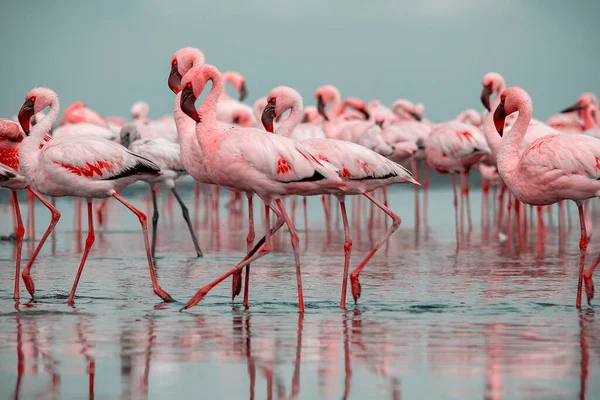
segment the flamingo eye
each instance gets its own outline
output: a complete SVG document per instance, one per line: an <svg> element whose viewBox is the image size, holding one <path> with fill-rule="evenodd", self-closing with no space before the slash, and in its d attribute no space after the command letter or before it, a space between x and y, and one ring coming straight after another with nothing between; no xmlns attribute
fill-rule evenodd
<svg viewBox="0 0 600 400"><path fill-rule="evenodd" d="M189 82L186 84L186 88L192 88L192 86L191 82Z"/></svg>
<svg viewBox="0 0 600 400"><path fill-rule="evenodd" d="M33 102L37 101L36 100L36 96L33 96L29 99Z"/></svg>
<svg viewBox="0 0 600 400"><path fill-rule="evenodd" d="M178 64L177 61L177 59L173 59L172 61L172 65L174 66Z"/></svg>
<svg viewBox="0 0 600 400"><path fill-rule="evenodd" d="M276 99L275 98L271 98L270 100L269 98L269 102L275 104L276 103Z"/></svg>

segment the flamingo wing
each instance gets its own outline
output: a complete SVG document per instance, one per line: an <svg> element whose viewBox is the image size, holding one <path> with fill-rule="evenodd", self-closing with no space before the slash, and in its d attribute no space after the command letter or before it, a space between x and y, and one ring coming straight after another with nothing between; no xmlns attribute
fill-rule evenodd
<svg viewBox="0 0 600 400"><path fill-rule="evenodd" d="M175 171L186 171L181 160L181 152L180 145L169 140L161 138L155 138L157 139L136 140L131 144L130 149L132 152L154 161L161 169L169 169Z"/></svg>
<svg viewBox="0 0 600 400"><path fill-rule="evenodd" d="M111 141L89 137L87 138L71 138L67 141L52 140L42 149L45 162L60 171L64 171L93 180L111 180L133 175L146 174L160 174L160 168L157 164L147 158L129 151L124 147Z"/></svg>
<svg viewBox="0 0 600 400"><path fill-rule="evenodd" d="M452 158L458 158L467 156L477 152L489 153L490 151L483 135L479 129L471 125L455 122L450 122L438 125L432 131L435 135L435 139L442 153Z"/></svg>

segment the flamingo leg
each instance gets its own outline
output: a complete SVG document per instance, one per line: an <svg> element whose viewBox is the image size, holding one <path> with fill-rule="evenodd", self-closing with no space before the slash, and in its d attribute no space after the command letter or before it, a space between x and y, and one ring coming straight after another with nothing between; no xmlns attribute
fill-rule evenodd
<svg viewBox="0 0 600 400"><path fill-rule="evenodd" d="M12 195L11 198L11 204L12 216L13 228L13 232L16 232L18 228L17 220L17 216L15 212L14 201L14 199Z"/></svg>
<svg viewBox="0 0 600 400"><path fill-rule="evenodd" d="M399 227L401 223L401 218L396 214L379 202L372 196L368 193L364 192L363 195L381 209L385 213L392 218L392 225L381 240L375 244L368 254L352 272L350 275L353 296L356 303L361 296L361 286L359 280L359 275L369 261L377 251Z"/></svg>
<svg viewBox="0 0 600 400"><path fill-rule="evenodd" d="M522 239L521 218L520 205L521 205L520 201L515 198L515 221L516 221L515 225L517 236L517 245L518 243L517 249L519 253L521 249Z"/></svg>
<svg viewBox="0 0 600 400"><path fill-rule="evenodd" d="M538 234L537 247L538 255L542 255L543 246L542 248L543 242L543 231L544 227L543 216L543 209L541 206L537 206L538 222Z"/></svg>
<svg viewBox="0 0 600 400"><path fill-rule="evenodd" d="M330 214L328 206L325 195L322 195L321 198L323 206L325 217L326 228L327 234L327 239L328 243L330 243L332 238L331 234L330 221Z"/></svg>
<svg viewBox="0 0 600 400"><path fill-rule="evenodd" d="M510 257L511 253L511 244L512 240L511 235L511 218L512 198L512 194L508 193L508 202L507 207L508 213L507 211L508 216L507 223L507 238L508 254Z"/></svg>
<svg viewBox="0 0 600 400"><path fill-rule="evenodd" d="M189 212L188 208L186 206L178 193L175 187L172 187L171 190L175 198L180 206L182 211L182 215L187 225L198 257L203 257L203 254L199 244L198 240L194 231L192 223L190 219Z"/></svg>
<svg viewBox="0 0 600 400"><path fill-rule="evenodd" d="M104 221L104 212L108 199L109 198L105 198L101 200L100 204L97 209L97 215L98 223L101 227L103 225Z"/></svg>
<svg viewBox="0 0 600 400"><path fill-rule="evenodd" d="M20 297L20 270L22 250L23 238L25 232L21 215L18 198L17 192L15 190L11 190L12 200L13 205L16 216L17 228L15 231L17 243L16 253L15 274L14 291L13 298L17 301Z"/></svg>
<svg viewBox="0 0 600 400"><path fill-rule="evenodd" d="M500 232L502 228L503 217L504 213L504 197L506 190L506 186L502 182L501 185L500 193L498 199L498 207L499 211L498 213L497 224L498 232Z"/></svg>
<svg viewBox="0 0 600 400"><path fill-rule="evenodd" d="M344 246L344 266L341 297L340 306L341 310L346 308L346 297L349 269L350 255L351 257L352 242L348 220L344 196L338 196L338 200L340 204L341 211L344 228L345 239Z"/></svg>
<svg viewBox="0 0 600 400"><path fill-rule="evenodd" d="M35 210L34 195L30 192L28 192L28 205L29 209L28 214L28 228L30 232L30 238L35 241Z"/></svg>
<svg viewBox="0 0 600 400"><path fill-rule="evenodd" d="M78 270L67 302L68 305L74 305L74 298L77 287L87 258L95 239L93 223L93 216L92 199L87 200L88 218L88 235L87 235L85 247Z"/></svg>
<svg viewBox="0 0 600 400"><path fill-rule="evenodd" d="M456 236L457 248L459 248L459 232L458 211L458 200L455 174L451 172L451 178L453 189L453 201L455 212L455 226Z"/></svg>
<svg viewBox="0 0 600 400"><path fill-rule="evenodd" d="M594 297L594 291L595 293L593 278L592 276L594 271L600 263L600 256L595 260L595 261L590 268L586 269L583 275L586 293L588 301L588 305L591 305L591 302Z"/></svg>
<svg viewBox="0 0 600 400"><path fill-rule="evenodd" d="M293 249L295 261L296 276L297 280L298 302L299 312L304 312L304 305L303 292L301 270L299 250L299 237L292 221L286 212L283 203L280 198L275 200L276 204L288 227L290 232L291 240L291 244Z"/></svg>
<svg viewBox="0 0 600 400"><path fill-rule="evenodd" d="M466 208L468 224L468 231L471 232L472 228L472 216L470 202L470 175L468 170L467 169L464 173L465 188L464 189L466 201Z"/></svg>
<svg viewBox="0 0 600 400"><path fill-rule="evenodd" d="M577 205L579 213L581 234L579 248L580 246L580 262L578 280L578 288L576 302L576 307L581 309L582 293L582 284L584 268L585 260L585 253L587 249L588 241L588 237L586 229L585 217L582 203L581 205L578 201Z"/></svg>
<svg viewBox="0 0 600 400"><path fill-rule="evenodd" d="M120 202L137 216L140 222L142 228L149 270L154 292L157 295L166 302L173 301L173 298L165 291L159 285L154 268L148 237L147 218L145 214L126 201L122 196L115 192L111 195Z"/></svg>
<svg viewBox="0 0 600 400"><path fill-rule="evenodd" d="M265 204L265 218L266 234L255 246L251 252L239 263L235 267L212 282L199 289L196 293L180 310L181 311L188 309L196 305L205 297L207 293L224 280L238 271L240 271L248 264L253 262L271 252L271 236L281 228L286 221L279 215L273 229L269 229L270 221L269 206Z"/></svg>
<svg viewBox="0 0 600 400"><path fill-rule="evenodd" d="M425 174L423 186L424 193L423 196L423 201L424 205L423 210L423 221L426 228L428 227L428 200L429 182L430 170L429 166L426 162L424 163L425 167Z"/></svg>
<svg viewBox="0 0 600 400"><path fill-rule="evenodd" d="M153 206L152 227L151 255L154 260L155 256L156 240L157 232L157 226L159 218L159 214L157 200L157 194L154 186L151 184L151 193Z"/></svg>
<svg viewBox="0 0 600 400"><path fill-rule="evenodd" d="M54 229L59 220L61 215L59 211L51 204L38 192L29 186L26 188L45 205L50 211L52 215L51 217L51 221L47 229L34 251L29 261L21 275L24 281L26 287L31 296L33 297L35 291L35 287L30 275L32 266L45 242L50 234Z"/></svg>
<svg viewBox="0 0 600 400"><path fill-rule="evenodd" d="M420 222L420 218L419 195L419 187L418 185L414 185L415 199L415 226L418 231L419 228ZM414 179L417 181L419 181L417 162L413 157L411 160L411 167Z"/></svg>
<svg viewBox="0 0 600 400"><path fill-rule="evenodd" d="M304 222L304 227L306 235L306 239L308 239L308 223L307 204L307 197L305 196L303 196L303 204Z"/></svg>
<svg viewBox="0 0 600 400"><path fill-rule="evenodd" d="M253 196L250 192L247 195L248 206L249 222L249 229L248 234L246 239L247 247L247 254L249 255L252 249L255 237L254 219L253 204ZM246 270L244 286L244 307L248 308L249 283L250 273L250 264L246 265Z"/></svg>

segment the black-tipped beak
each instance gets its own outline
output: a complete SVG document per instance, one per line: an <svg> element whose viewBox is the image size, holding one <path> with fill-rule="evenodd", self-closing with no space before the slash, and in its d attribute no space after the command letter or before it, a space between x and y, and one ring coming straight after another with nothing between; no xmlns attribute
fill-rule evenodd
<svg viewBox="0 0 600 400"><path fill-rule="evenodd" d="M245 82L242 82L242 84L239 93L239 101L242 102L244 101L248 94L248 93Z"/></svg>
<svg viewBox="0 0 600 400"><path fill-rule="evenodd" d="M409 113L415 120L420 122L422 119L420 115L414 112L409 112Z"/></svg>
<svg viewBox="0 0 600 400"><path fill-rule="evenodd" d="M581 110L585 108L584 104L583 106L579 101L571 106L566 108L559 112L562 113L568 113L577 111Z"/></svg>
<svg viewBox="0 0 600 400"><path fill-rule="evenodd" d="M378 126L382 129L383 129L383 126L384 120L379 120L375 121L375 124Z"/></svg>
<svg viewBox="0 0 600 400"><path fill-rule="evenodd" d="M18 114L18 119L21 126L26 135L29 135L30 131L30 122L31 118L34 114L34 102L31 100L26 100L23 104Z"/></svg>
<svg viewBox="0 0 600 400"><path fill-rule="evenodd" d="M317 109L320 115L327 121L329 120L329 119L325 112L325 105L321 96L317 96Z"/></svg>
<svg viewBox="0 0 600 400"><path fill-rule="evenodd" d="M365 109L359 109L358 111L362 113L364 116L367 121L370 117L370 113Z"/></svg>
<svg viewBox="0 0 600 400"><path fill-rule="evenodd" d="M492 85L488 85L483 88L481 95L481 101L485 108L489 111L491 111L490 100L490 98L492 94Z"/></svg>
<svg viewBox="0 0 600 400"><path fill-rule="evenodd" d="M183 112L191 118L197 123L201 123L201 119L195 107L196 98L193 92L193 88L191 87L185 87L182 92L181 96L180 105Z"/></svg>
<svg viewBox="0 0 600 400"><path fill-rule="evenodd" d="M310 122L308 114L304 114L302 119L301 123L308 123Z"/></svg>
<svg viewBox="0 0 600 400"><path fill-rule="evenodd" d="M178 70L178 68L177 64L173 64L169 75L168 81L168 85L171 90L176 94L180 92L181 90L181 81L182 77Z"/></svg>
<svg viewBox="0 0 600 400"><path fill-rule="evenodd" d="M501 102L498 106L494 113L493 118L495 126L496 129L501 137L503 136L503 130L505 123L506 115L507 117L504 107L504 102Z"/></svg>
<svg viewBox="0 0 600 400"><path fill-rule="evenodd" d="M276 117L275 110L275 105L276 104L269 102L265 107L261 116L261 122L263 125L266 131L271 132L269 133L274 133L274 129L273 122Z"/></svg>

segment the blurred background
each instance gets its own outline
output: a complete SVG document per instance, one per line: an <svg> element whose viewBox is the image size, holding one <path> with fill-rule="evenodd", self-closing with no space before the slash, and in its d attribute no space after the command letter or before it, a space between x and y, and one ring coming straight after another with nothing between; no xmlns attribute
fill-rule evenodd
<svg viewBox="0 0 600 400"><path fill-rule="evenodd" d="M293 86L304 96L306 104L314 104L314 89L323 84L335 84L344 96L357 96L367 100L378 99L388 105L400 97L426 104L426 118L436 122L451 118L466 108L482 109L479 101L480 81L484 73L494 70L503 74L509 85L520 85L531 93L535 106L535 118L544 119L573 102L582 91L600 93L599 54L595 41L600 35L600 2L592 0L569 2L534 0L527 1L433 0L407 1L310 0L296 1L168 1L156 0L77 2L59 0L50 2L21 1L3 3L0 30L2 93L0 100L0 117L9 117L17 113L26 92L34 86L45 85L57 91L64 107L79 99L103 115L129 116L129 109L134 101L143 100L150 104L150 118L172 112L173 96L166 84L171 55L182 46L194 46L204 50L209 63L215 64L221 71L237 70L247 78L249 92L248 105L277 85Z"/></svg>

